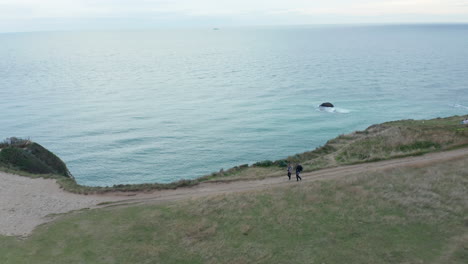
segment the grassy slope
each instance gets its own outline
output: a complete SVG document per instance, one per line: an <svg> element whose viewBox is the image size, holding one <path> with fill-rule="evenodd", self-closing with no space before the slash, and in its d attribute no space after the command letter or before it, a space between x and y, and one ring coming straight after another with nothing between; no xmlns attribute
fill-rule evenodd
<svg viewBox="0 0 468 264"><path fill-rule="evenodd" d="M29 237L23 240L10 237L0 237L0 256L3 263L216 263L468 263L468 173L468 157L461 159L419 168L403 168L361 175L351 175L338 179L306 183L292 182L276 189L226 195L158 205L146 205L127 207L113 207L70 214L54 222L41 226Z"/></svg>
<svg viewBox="0 0 468 264"><path fill-rule="evenodd" d="M375 161L422 154L432 152L468 146L468 126L460 124L460 121L468 117L468 116L457 116L427 120L405 120L389 122L372 126L363 131L357 131L350 134L340 136L328 141L325 145L314 150L290 156L284 160L294 163L301 163L306 171L311 171L336 166ZM215 174L209 179L220 181L226 181L242 179L251 179L278 176L284 174L284 169L277 166L261 167L251 166L241 170L234 170ZM279 160L273 164L283 163Z"/></svg>

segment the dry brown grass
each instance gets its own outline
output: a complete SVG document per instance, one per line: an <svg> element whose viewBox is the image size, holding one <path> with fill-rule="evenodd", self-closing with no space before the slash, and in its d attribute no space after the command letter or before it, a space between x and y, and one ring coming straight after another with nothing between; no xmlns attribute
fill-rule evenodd
<svg viewBox="0 0 468 264"><path fill-rule="evenodd" d="M468 166L466 166L468 159L465 157L431 166L413 166L385 171L372 176L362 177L360 178L380 191L382 197L395 203L408 208L413 208L410 214L414 217L422 217L428 220L438 221L443 219L449 214L463 215L467 213L468 207Z"/></svg>

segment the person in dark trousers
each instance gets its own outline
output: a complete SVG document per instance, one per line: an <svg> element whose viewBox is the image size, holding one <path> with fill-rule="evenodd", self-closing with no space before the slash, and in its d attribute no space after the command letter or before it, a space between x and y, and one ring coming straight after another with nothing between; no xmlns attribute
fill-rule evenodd
<svg viewBox="0 0 468 264"><path fill-rule="evenodd" d="M300 176L300 172L302 172L303 168L300 164L297 164L296 169L296 177L297 181L302 180L302 178Z"/></svg>
<svg viewBox="0 0 468 264"><path fill-rule="evenodd" d="M291 164L289 162L287 169L287 174L290 181L291 179L291 175L293 168Z"/></svg>

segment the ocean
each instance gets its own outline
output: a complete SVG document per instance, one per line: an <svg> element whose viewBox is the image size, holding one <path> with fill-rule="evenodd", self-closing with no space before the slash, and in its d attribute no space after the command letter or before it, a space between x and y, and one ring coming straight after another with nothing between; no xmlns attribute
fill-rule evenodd
<svg viewBox="0 0 468 264"><path fill-rule="evenodd" d="M94 186L153 182L166 183L183 179L191 179L242 164L279 159L301 152L312 150L338 135L364 129L372 124L401 119L425 119L468 114L468 24L438 24L432 25L377 25L265 27L206 29L185 29L129 31L6 33L0 35L0 137L28 137L52 151L64 160L79 184ZM335 104L335 111L320 111L317 106L325 101Z"/></svg>

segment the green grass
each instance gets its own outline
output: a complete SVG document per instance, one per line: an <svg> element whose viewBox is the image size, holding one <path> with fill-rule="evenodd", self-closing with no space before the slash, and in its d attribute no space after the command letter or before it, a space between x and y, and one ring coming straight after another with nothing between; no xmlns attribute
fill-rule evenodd
<svg viewBox="0 0 468 264"><path fill-rule="evenodd" d="M155 205L145 205L125 207L114 207L71 213L53 222L40 226L29 238L0 237L0 258L5 263L219 263L468 263L468 176L467 157L460 159L423 167L401 168L382 172L347 176L337 179L306 183L287 182L284 186L267 190L234 194Z"/></svg>

